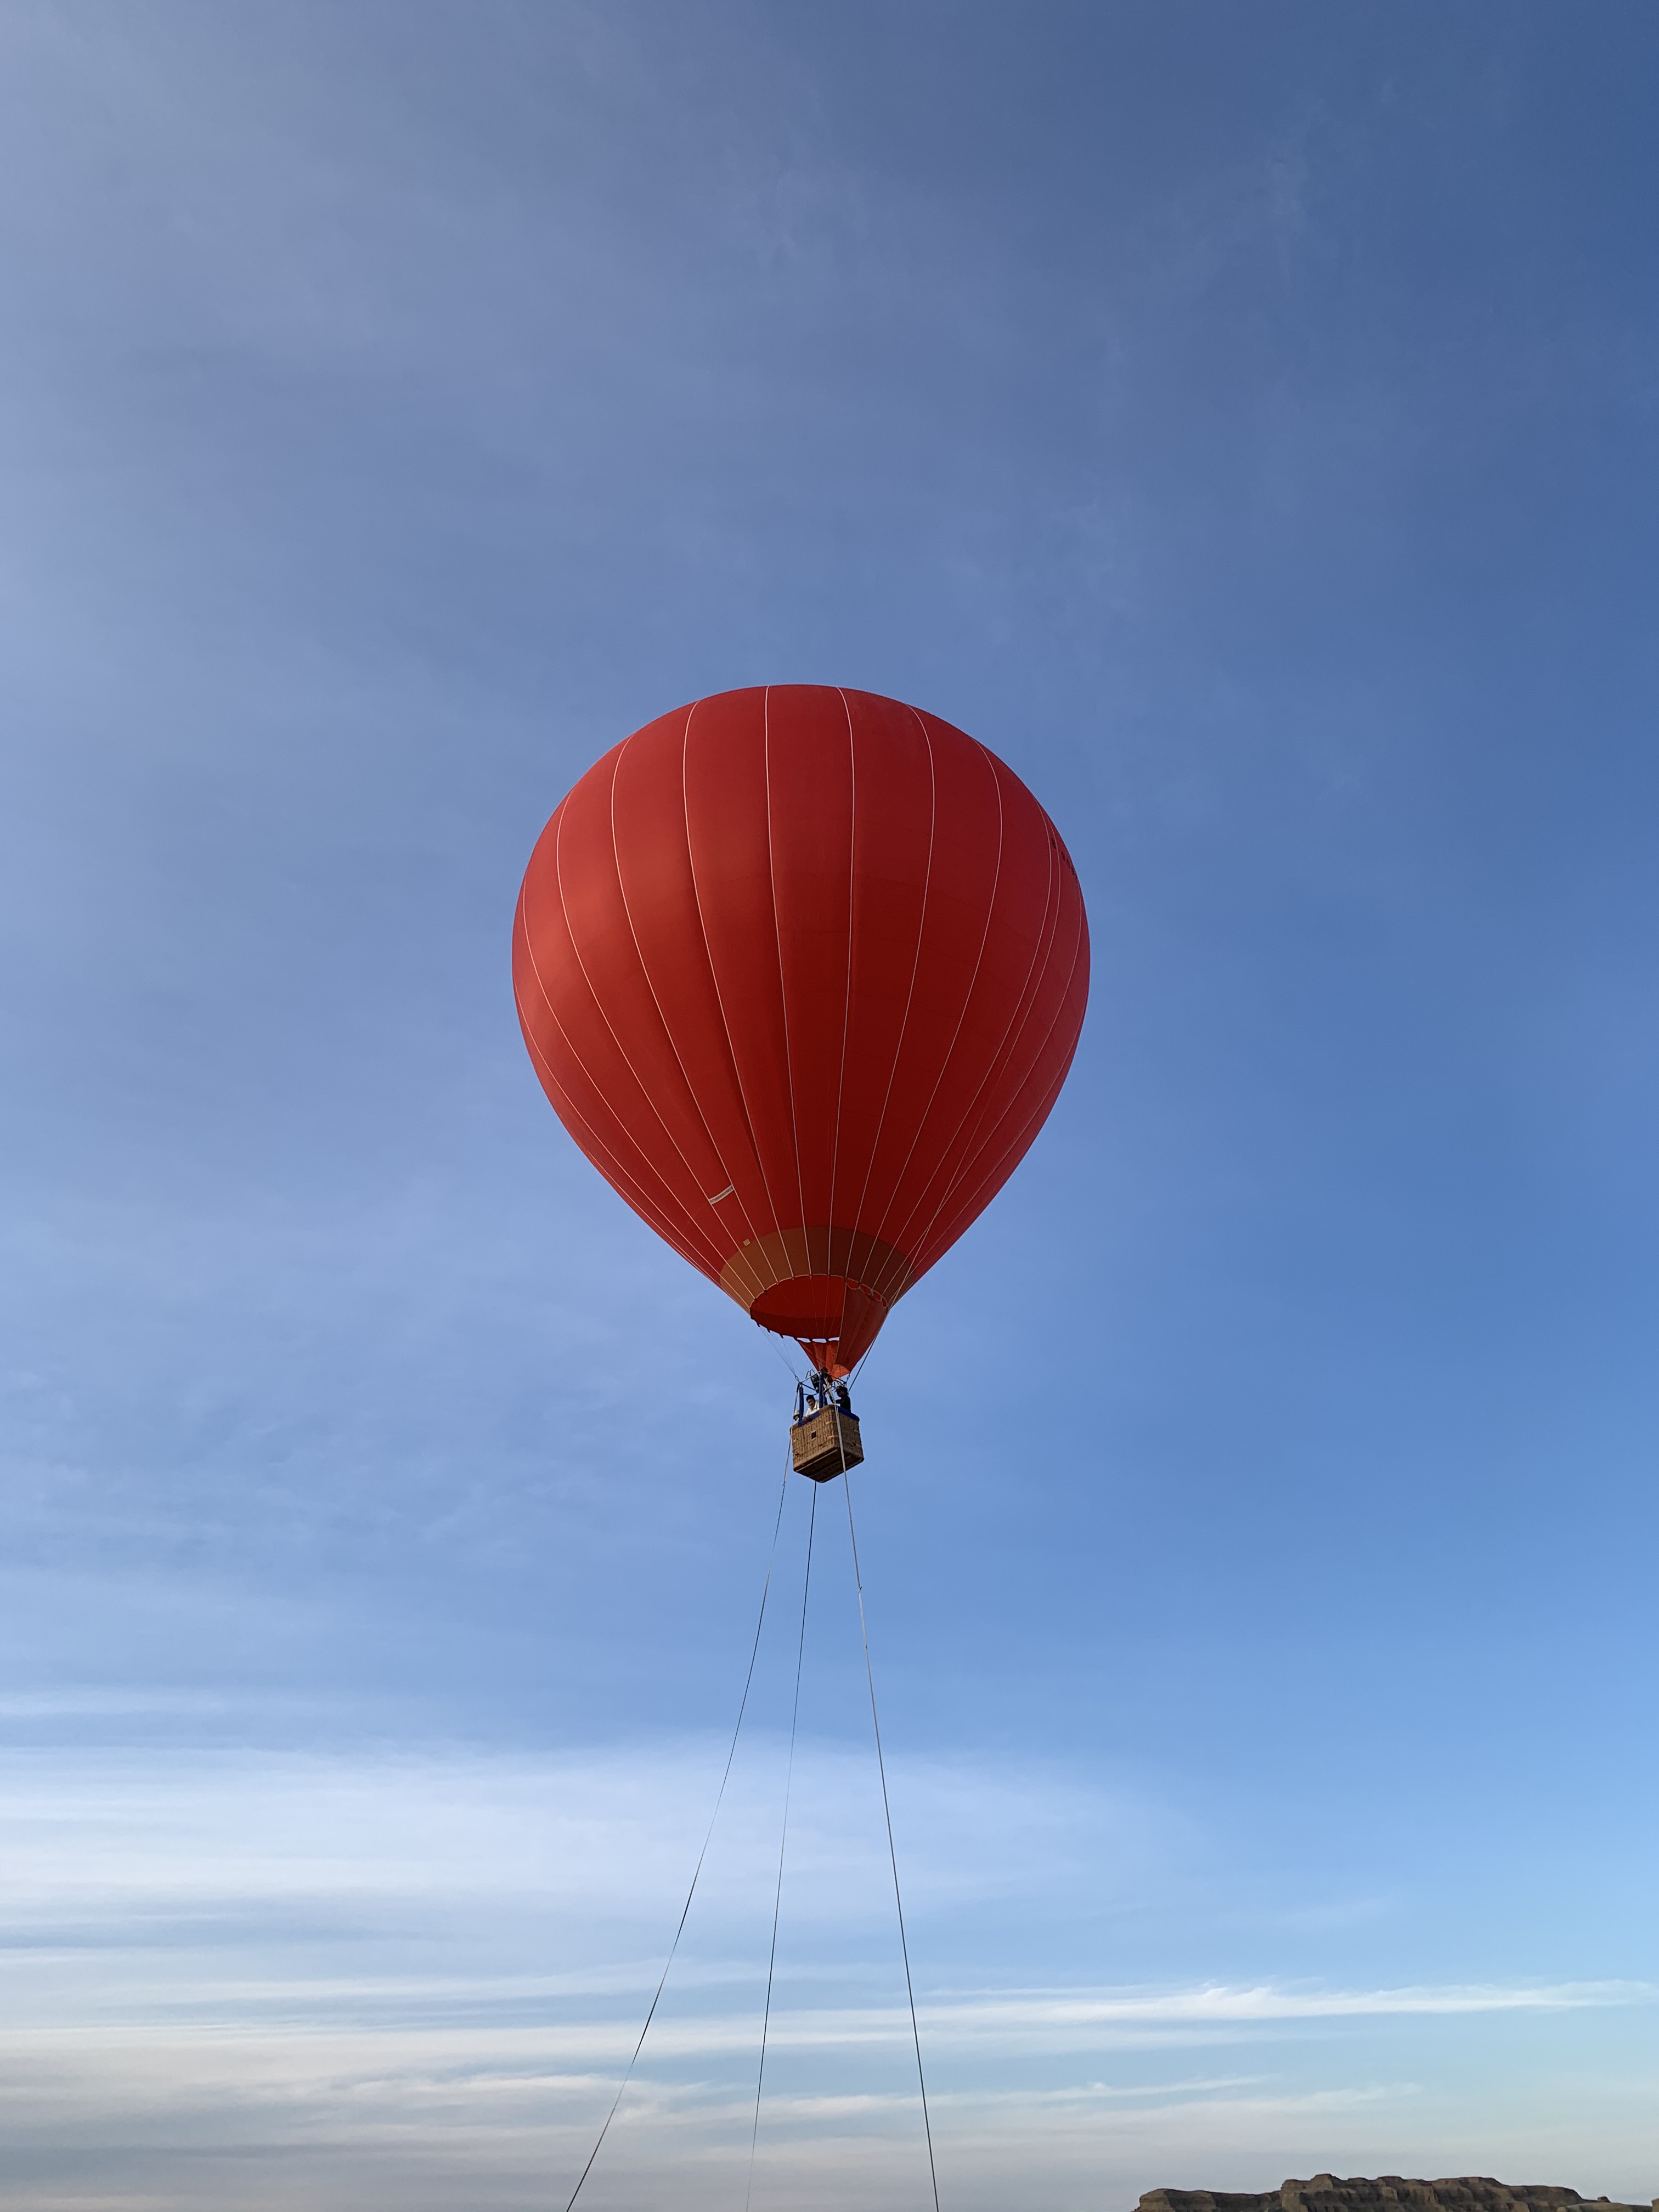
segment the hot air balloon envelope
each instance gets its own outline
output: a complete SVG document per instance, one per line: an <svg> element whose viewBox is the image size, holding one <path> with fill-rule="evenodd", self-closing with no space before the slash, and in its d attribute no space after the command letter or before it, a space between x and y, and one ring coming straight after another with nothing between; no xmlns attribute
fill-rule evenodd
<svg viewBox="0 0 1659 2212"><path fill-rule="evenodd" d="M1006 764L952 725L891 699L854 690L796 685L731 690L665 714L615 747L580 780L546 824L526 872L514 928L514 988L525 1036L549 1099L582 1151L641 1218L764 1328L799 1341L816 1368L843 1376L871 1346L890 1310L988 1205L1043 1126L1074 1054L1086 1003L1090 954L1084 904L1069 854L1042 808Z"/></svg>

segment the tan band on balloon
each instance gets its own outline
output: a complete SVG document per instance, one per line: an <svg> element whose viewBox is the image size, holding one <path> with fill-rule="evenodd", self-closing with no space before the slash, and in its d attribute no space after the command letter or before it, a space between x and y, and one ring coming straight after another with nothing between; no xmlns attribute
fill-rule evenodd
<svg viewBox="0 0 1659 2212"><path fill-rule="evenodd" d="M759 1294L781 1283L811 1275L839 1277L858 1282L890 1304L902 1294L910 1280L911 1261L896 1248L869 1233L829 1226L811 1226L777 1231L745 1243L726 1262L720 1278L721 1288L747 1311Z"/></svg>

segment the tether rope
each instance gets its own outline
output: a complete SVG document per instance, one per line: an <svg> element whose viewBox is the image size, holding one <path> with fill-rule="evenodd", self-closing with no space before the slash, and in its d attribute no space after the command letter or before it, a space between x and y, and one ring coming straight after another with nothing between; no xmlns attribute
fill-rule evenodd
<svg viewBox="0 0 1659 2212"><path fill-rule="evenodd" d="M888 1838L897 1917L913 2033L935 2212L939 2212L938 2184L908 1948L875 1692L848 1477L844 1471L842 1478L845 1493L861 1632Z"/></svg>
<svg viewBox="0 0 1659 2212"><path fill-rule="evenodd" d="M714 1806L670 1951L633 2054L599 2136L567 2203L566 2212L571 2212L593 2166L631 2077L659 2002L684 1931L731 1772L755 1670L790 1473L790 1464L787 1460L756 1631L736 1723ZM810 1574L810 1536L808 1565Z"/></svg>
<svg viewBox="0 0 1659 2212"><path fill-rule="evenodd" d="M818 1486L815 1481L812 1489L791 1730L772 1931L753 2125L751 2130L751 2152L745 2194L745 2212L750 2211L769 2025L769 2012L772 1993L796 1739Z"/></svg>

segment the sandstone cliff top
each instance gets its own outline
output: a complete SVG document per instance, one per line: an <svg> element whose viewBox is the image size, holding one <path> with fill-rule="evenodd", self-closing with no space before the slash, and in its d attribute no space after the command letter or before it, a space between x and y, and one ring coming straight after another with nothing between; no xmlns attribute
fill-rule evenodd
<svg viewBox="0 0 1659 2212"><path fill-rule="evenodd" d="M1610 2212L1649 2212L1649 2208L1617 2205L1606 2197L1586 2200L1571 2188L1537 2185L1504 2185L1490 2177L1474 2176L1425 2181L1388 2174L1376 2179L1341 2178L1322 2172L1307 2180L1286 2179L1277 2191L1257 2194L1156 2188L1141 2195L1139 2212L1393 2212L1393 2208L1413 2208L1415 2212L1567 2212L1579 2206ZM1655 2198L1650 2212L1659 2212L1659 2198Z"/></svg>

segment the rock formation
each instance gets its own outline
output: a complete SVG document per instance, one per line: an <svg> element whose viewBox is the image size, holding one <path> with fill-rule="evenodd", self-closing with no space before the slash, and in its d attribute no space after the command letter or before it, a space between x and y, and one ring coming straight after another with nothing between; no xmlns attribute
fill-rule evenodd
<svg viewBox="0 0 1659 2212"><path fill-rule="evenodd" d="M1139 2212L1572 2212L1572 2208L1607 2208L1607 2212L1648 2212L1648 2208L1616 2205L1605 2197L1587 2201L1571 2188L1541 2185L1504 2185L1489 2177L1467 2177L1429 2181L1390 2175L1368 2179L1321 2173L1308 2180L1286 2179L1277 2191L1258 2194L1158 2188L1141 2195ZM1659 2212L1659 2198L1654 2199L1651 2212Z"/></svg>

